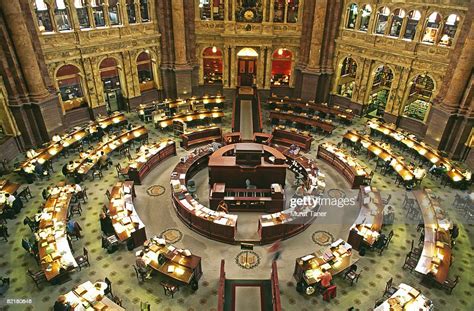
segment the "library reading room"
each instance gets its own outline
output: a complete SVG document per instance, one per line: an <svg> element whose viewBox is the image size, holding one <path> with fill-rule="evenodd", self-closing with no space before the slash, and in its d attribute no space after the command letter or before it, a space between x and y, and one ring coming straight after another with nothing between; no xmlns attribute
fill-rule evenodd
<svg viewBox="0 0 474 311"><path fill-rule="evenodd" d="M474 0L0 0L0 311L106 311L469 311L474 310L473 254L474 250L474 126Z"/></svg>

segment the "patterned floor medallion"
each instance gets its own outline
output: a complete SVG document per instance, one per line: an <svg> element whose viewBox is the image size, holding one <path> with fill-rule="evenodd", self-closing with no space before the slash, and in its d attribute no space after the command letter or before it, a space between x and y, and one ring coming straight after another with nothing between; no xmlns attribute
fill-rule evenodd
<svg viewBox="0 0 474 311"><path fill-rule="evenodd" d="M253 269L259 265L261 260L260 256L256 253L252 251L245 250L238 253L235 259L237 265L243 269Z"/></svg>
<svg viewBox="0 0 474 311"><path fill-rule="evenodd" d="M167 229L160 233L160 236L165 239L167 243L173 244L179 242L182 238L183 235L181 231L177 229L173 228L169 229Z"/></svg>
<svg viewBox="0 0 474 311"><path fill-rule="evenodd" d="M339 189L331 189L327 191L327 193L328 197L333 198L345 198L346 196L345 192Z"/></svg>
<svg viewBox="0 0 474 311"><path fill-rule="evenodd" d="M162 186L158 185L154 185L152 186L151 186L146 190L148 195L151 196L160 196L164 194L165 192L165 188Z"/></svg>
<svg viewBox="0 0 474 311"><path fill-rule="evenodd" d="M316 231L312 234L312 238L313 242L321 246L326 246L331 244L334 240L334 238L329 232L325 231Z"/></svg>

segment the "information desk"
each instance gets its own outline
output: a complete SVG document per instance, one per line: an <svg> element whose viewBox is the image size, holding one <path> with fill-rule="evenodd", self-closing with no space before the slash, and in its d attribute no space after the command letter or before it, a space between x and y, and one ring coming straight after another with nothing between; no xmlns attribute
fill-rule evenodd
<svg viewBox="0 0 474 311"><path fill-rule="evenodd" d="M294 129L287 129L283 126L278 126L273 129L272 134L273 136L271 142L273 144L281 144L287 146L295 145L307 152L311 149L311 143L313 139L309 132L305 131L301 131Z"/></svg>
<svg viewBox="0 0 474 311"><path fill-rule="evenodd" d="M447 279L449 270L451 263L451 258L452 254L450 229L452 228L452 224L438 202L434 197L430 189L423 190L418 190L412 192L417 202L423 216L425 233L424 238L423 250L415 270L424 275L431 274L436 281L441 284Z"/></svg>
<svg viewBox="0 0 474 311"><path fill-rule="evenodd" d="M52 189L49 197L45 203L41 213L35 217L39 222L39 229L35 235L38 242L39 260L47 280L52 281L64 271L60 270L68 271L78 266L76 262L68 241L66 230L67 220L69 207L72 197L74 191L74 187L67 185L61 185Z"/></svg>
<svg viewBox="0 0 474 311"><path fill-rule="evenodd" d="M465 180L464 173L462 169L456 166L448 159L440 155L438 151L422 142L419 142L413 134L394 129L395 125L384 124L376 120L369 120L367 123L371 130L391 138L402 144L407 148L415 152L431 163L439 166L442 164L447 168L446 175L453 182L459 182Z"/></svg>
<svg viewBox="0 0 474 311"><path fill-rule="evenodd" d="M116 235L120 241L130 243L128 244L129 249L132 249L143 244L146 239L146 235L145 226L139 217L135 209L134 204L135 190L133 181L126 181L124 182L117 182L111 190L110 193L111 194L108 208L108 213L110 216Z"/></svg>
<svg viewBox="0 0 474 311"><path fill-rule="evenodd" d="M34 166L36 162L43 164L47 161L51 160L58 155L65 149L78 143L87 136L97 132L99 127L105 129L113 125L119 125L127 122L126 116L122 113L116 113L107 117L99 118L95 121L83 127L77 127L62 136L60 141L51 141L46 148L35 150L36 155L30 159L28 159L20 165L20 169L27 174L32 174L34 171Z"/></svg>
<svg viewBox="0 0 474 311"><path fill-rule="evenodd" d="M180 249L170 244L167 244L164 238L153 237L149 240L145 241L143 250L144 254L143 258L148 266L157 271L162 275L170 279L178 285L192 285L193 289L197 289L198 282L202 275L201 257L195 255L186 249ZM137 254L138 256L141 251L138 251Z"/></svg>
<svg viewBox="0 0 474 311"><path fill-rule="evenodd" d="M423 295L416 289L406 284L402 283L398 286L398 290L389 298L380 305L375 308L374 311L393 311L397 310L402 311L402 310L411 311L430 311L435 309L432 302Z"/></svg>
<svg viewBox="0 0 474 311"><path fill-rule="evenodd" d="M142 139L148 137L148 130L143 126L139 126L132 129L133 130L126 131L116 136L111 136L107 142L101 142L96 148L89 151L81 152L78 159L74 160L73 163L68 165L67 168L69 172L73 173L73 172L79 175L87 175L91 170L98 162L103 151L105 155L108 155L118 148L124 145L128 144L132 141L138 139Z"/></svg>
<svg viewBox="0 0 474 311"><path fill-rule="evenodd" d="M383 224L383 215L384 205L379 190L373 187L367 186L363 187L361 186L359 191L358 200L360 207L359 215L350 229L348 240L348 243L356 250L360 250L362 246L372 246L380 236L380 232Z"/></svg>
<svg viewBox="0 0 474 311"><path fill-rule="evenodd" d="M318 128L327 133L331 135L335 127L330 120L324 120L317 116L310 116L306 113L295 113L291 111L285 112L276 109L270 111L270 116L269 116L273 123L281 121L293 122L301 125L308 126L314 128Z"/></svg>
<svg viewBox="0 0 474 311"><path fill-rule="evenodd" d="M205 236L220 241L234 243L237 224L237 215L228 214L214 211L206 207L194 199L188 191L187 186L187 181L193 177L197 172L207 166L209 157L213 150L207 146L202 148L198 148L184 157L180 163L176 166L171 175L171 179L172 199L178 215L185 224L196 231Z"/></svg>
<svg viewBox="0 0 474 311"><path fill-rule="evenodd" d="M265 244L273 242L280 239L286 239L295 235L305 230L314 220L316 216L309 213L304 213L309 211L297 206L293 207L289 206L289 208L281 212L260 216L259 220L258 229L261 244ZM319 196L325 189L325 176L319 170L314 161L303 156L291 153L290 149L285 147L280 146L275 148L285 155L289 169L297 175L301 175L309 184L308 194Z"/></svg>
<svg viewBox="0 0 474 311"><path fill-rule="evenodd" d="M337 275L359 260L358 256L353 254L351 245L341 239L339 239L330 245L326 250L313 253L307 255L296 259L295 267L293 276L297 282L297 289L303 290L306 294L310 295L314 293L316 289L316 286L320 281L324 270L328 271L333 276Z"/></svg>
<svg viewBox="0 0 474 311"><path fill-rule="evenodd" d="M203 144L214 142L222 142L222 131L220 127L215 126L212 126L193 130L180 135L181 140L181 145L184 149L188 150L192 147Z"/></svg>
<svg viewBox="0 0 474 311"><path fill-rule="evenodd" d="M253 143L241 143L223 146L210 156L208 165L209 169L209 184L224 183L230 188L239 188L246 187L246 180L250 180L251 184L255 186L259 189L269 189L270 185L276 183L284 186L286 181L286 173L287 165L285 164L286 158L281 152L274 148L265 145ZM238 160L242 157L242 161Z"/></svg>
<svg viewBox="0 0 474 311"><path fill-rule="evenodd" d="M267 101L271 109L279 108L286 110L292 110L299 109L308 112L312 111L316 111L331 115L336 117L342 120L352 121L354 115L351 109L345 109L338 106L330 106L326 103L316 103L313 101L305 102L298 98L297 99L291 98L284 98L272 96Z"/></svg>
<svg viewBox="0 0 474 311"><path fill-rule="evenodd" d="M209 119L213 121L223 118L225 113L221 110L215 108L211 110L201 110L182 113L177 114L170 116L168 116L162 113L155 111L153 115L153 121L155 125L155 128L159 128L163 129L173 125L173 121L181 121L186 123L198 120Z"/></svg>
<svg viewBox="0 0 474 311"><path fill-rule="evenodd" d="M153 144L142 145L139 149L139 153L136 153L135 158L129 161L129 164L125 170L125 172L131 180L133 180L136 185L141 185L143 180L152 169L165 160L170 157L176 155L176 144L172 139L167 141L163 141L159 143Z"/></svg>
<svg viewBox="0 0 474 311"><path fill-rule="evenodd" d="M122 308L107 297L105 297L105 291L107 288L107 284L103 282L99 282L93 283L88 281L78 286L71 291L65 294L66 302L70 304L72 310L106 310L121 311L126 309Z"/></svg>
<svg viewBox="0 0 474 311"><path fill-rule="evenodd" d="M317 158L322 159L338 170L338 172L342 174L351 185L351 189L355 189L362 185L366 185L370 184L373 175L368 168L360 164L359 163L356 158L354 158L348 154L343 150L338 148L334 145L329 143L324 143L318 146Z"/></svg>
<svg viewBox="0 0 474 311"><path fill-rule="evenodd" d="M355 131L351 130L343 136L343 142L351 144L359 144L363 147L369 152L373 154L385 162L395 159L391 165L390 165L403 181L406 186L415 181L415 177L413 169L406 164L405 163L403 157L398 156L391 150L390 145L384 143L373 141L369 136L360 134Z"/></svg>
<svg viewBox="0 0 474 311"><path fill-rule="evenodd" d="M282 211L284 209L285 199L284 189L278 184L272 184L270 189L257 189L235 188L227 188L225 183L217 183L212 186L210 193L210 208L217 211L219 205L223 200L227 205L228 211L266 212L270 213Z"/></svg>

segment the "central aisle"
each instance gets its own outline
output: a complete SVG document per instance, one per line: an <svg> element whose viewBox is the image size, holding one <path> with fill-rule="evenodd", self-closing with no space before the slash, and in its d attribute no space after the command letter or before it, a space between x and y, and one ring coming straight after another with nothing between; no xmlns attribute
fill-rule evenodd
<svg viewBox="0 0 474 311"><path fill-rule="evenodd" d="M252 140L253 138L253 126L252 105L252 101L250 100L241 100L240 103L240 128L241 136L243 140Z"/></svg>

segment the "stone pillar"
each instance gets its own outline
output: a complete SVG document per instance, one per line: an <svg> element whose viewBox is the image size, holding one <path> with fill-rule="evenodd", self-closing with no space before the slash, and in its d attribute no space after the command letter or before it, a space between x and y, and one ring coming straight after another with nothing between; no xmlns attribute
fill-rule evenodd
<svg viewBox="0 0 474 311"><path fill-rule="evenodd" d="M273 47L267 47L265 51L266 51L265 56L266 54L266 69L265 74L264 89L270 89L271 87L271 75L272 63Z"/></svg>

